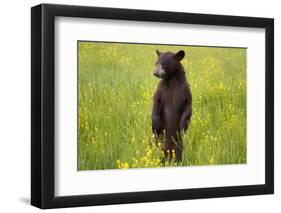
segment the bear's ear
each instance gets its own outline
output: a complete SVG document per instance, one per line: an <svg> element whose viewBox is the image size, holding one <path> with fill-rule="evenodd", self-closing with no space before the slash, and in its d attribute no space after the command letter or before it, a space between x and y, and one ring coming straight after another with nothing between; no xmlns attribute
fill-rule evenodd
<svg viewBox="0 0 281 213"><path fill-rule="evenodd" d="M162 54L157 48L156 52L159 57L161 54Z"/></svg>
<svg viewBox="0 0 281 213"><path fill-rule="evenodd" d="M182 50L178 51L174 56L174 59L178 61L181 61L184 57L185 56L185 52Z"/></svg>

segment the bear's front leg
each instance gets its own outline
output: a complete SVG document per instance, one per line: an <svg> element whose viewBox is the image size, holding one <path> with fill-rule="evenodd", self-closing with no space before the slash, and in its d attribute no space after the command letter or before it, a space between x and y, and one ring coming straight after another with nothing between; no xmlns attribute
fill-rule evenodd
<svg viewBox="0 0 281 213"><path fill-rule="evenodd" d="M154 96L153 100L152 117L152 132L155 134L159 137L163 134L163 126L161 117L162 107L160 97L157 93Z"/></svg>
<svg viewBox="0 0 281 213"><path fill-rule="evenodd" d="M192 116L192 111L191 102L186 101L185 103L181 117L180 126L180 132L185 131L187 130L190 122L191 114Z"/></svg>

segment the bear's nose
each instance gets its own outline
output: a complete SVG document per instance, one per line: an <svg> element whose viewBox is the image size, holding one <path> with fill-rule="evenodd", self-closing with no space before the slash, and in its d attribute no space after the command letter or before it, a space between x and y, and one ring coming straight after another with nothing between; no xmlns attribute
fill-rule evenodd
<svg viewBox="0 0 281 213"><path fill-rule="evenodd" d="M159 75L155 72L153 72L153 76L154 74L157 78L158 76Z"/></svg>

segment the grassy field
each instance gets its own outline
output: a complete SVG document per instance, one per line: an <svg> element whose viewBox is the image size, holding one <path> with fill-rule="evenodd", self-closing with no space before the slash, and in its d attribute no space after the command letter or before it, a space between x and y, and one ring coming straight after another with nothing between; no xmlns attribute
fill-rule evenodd
<svg viewBox="0 0 281 213"><path fill-rule="evenodd" d="M185 51L186 55L182 62L185 69L187 78L190 84L193 97L193 113L189 129L183 140L184 146L183 161L177 164L172 161L167 166L186 166L246 163L246 49L230 48L219 48L184 46L146 45L90 42L78 42L78 144L78 170L157 167L162 167L160 160L162 153L160 144L149 145L149 141L154 140L151 130L151 120L152 96L159 80L152 75L157 56L155 50L176 52L181 49Z"/></svg>

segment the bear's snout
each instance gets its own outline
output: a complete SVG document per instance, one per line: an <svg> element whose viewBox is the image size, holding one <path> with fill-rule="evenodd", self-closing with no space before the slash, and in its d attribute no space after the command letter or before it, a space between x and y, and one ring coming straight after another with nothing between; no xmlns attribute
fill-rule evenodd
<svg viewBox="0 0 281 213"><path fill-rule="evenodd" d="M159 78L159 76L157 72L153 72L153 75Z"/></svg>
<svg viewBox="0 0 281 213"><path fill-rule="evenodd" d="M158 78L164 78L166 74L165 72L159 72L155 71L157 72L152 72L154 73L152 74Z"/></svg>
<svg viewBox="0 0 281 213"><path fill-rule="evenodd" d="M157 63L157 65L154 72L152 73L158 78L162 78L166 75L166 71L165 71L160 63Z"/></svg>
<svg viewBox="0 0 281 213"><path fill-rule="evenodd" d="M163 70L156 70L153 74L158 78L164 78L166 76L166 72Z"/></svg>

